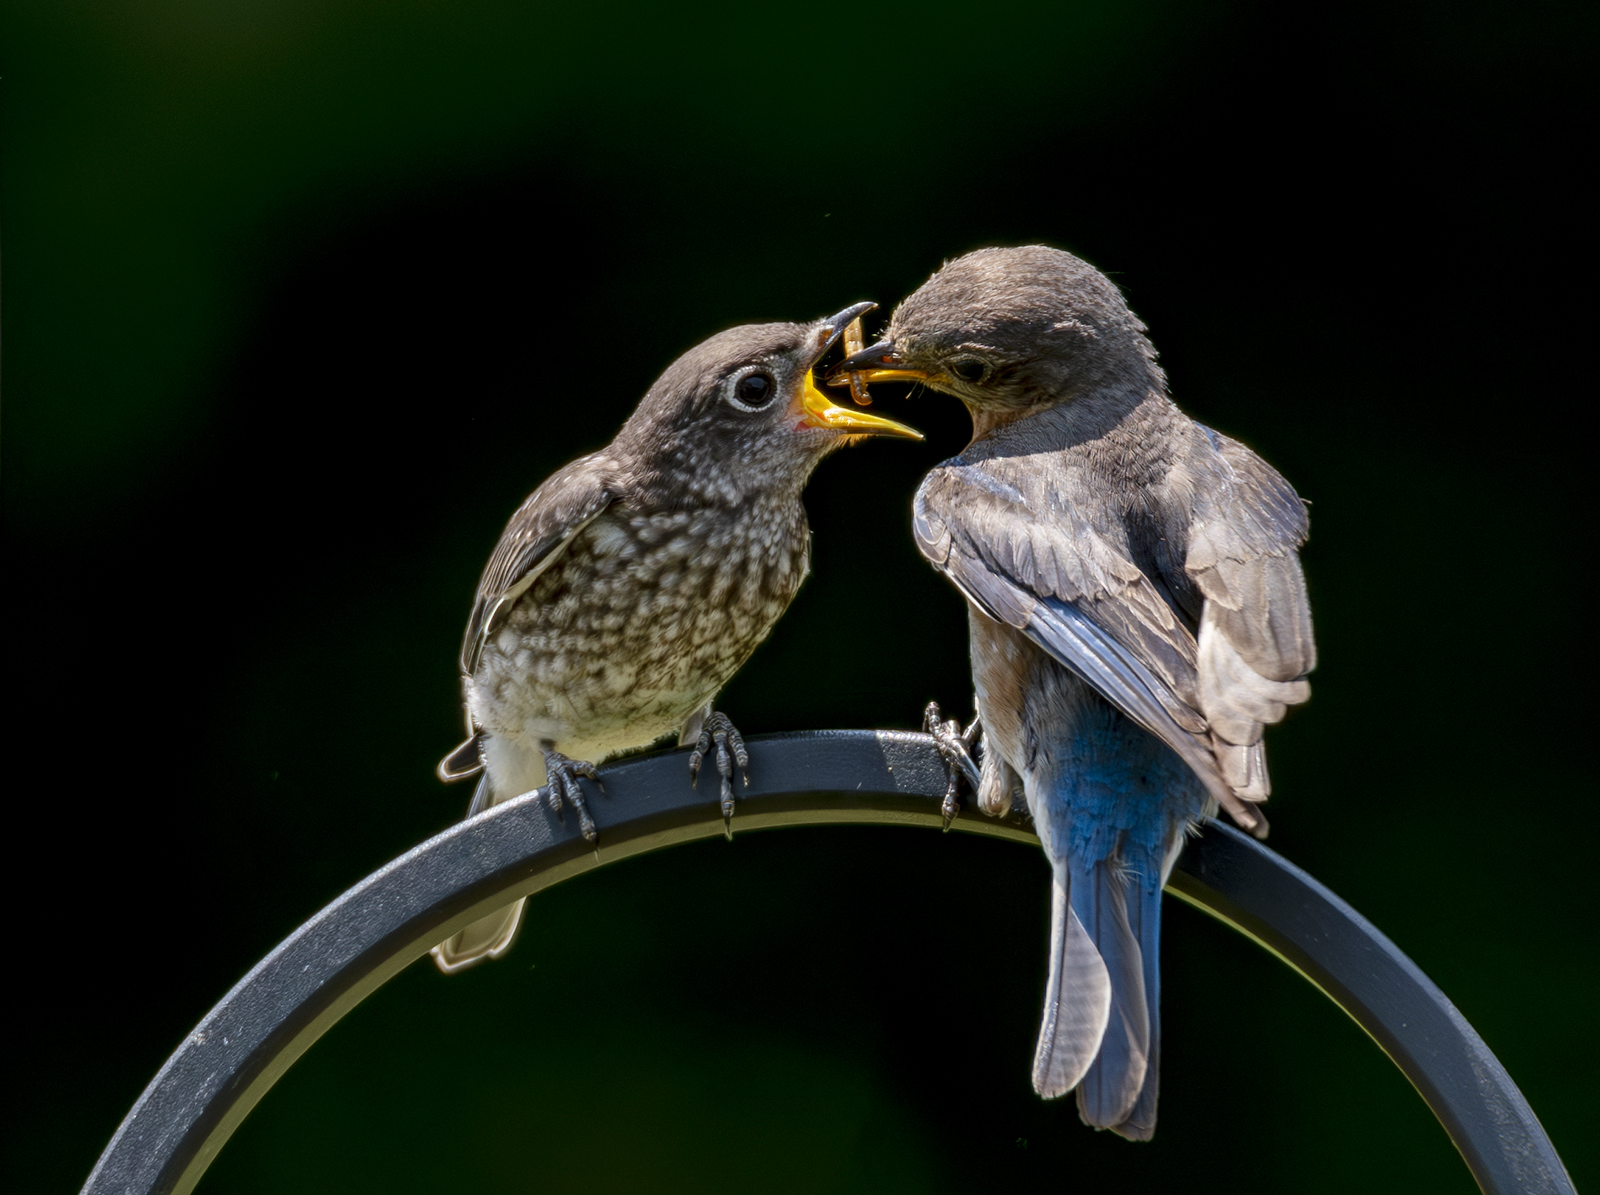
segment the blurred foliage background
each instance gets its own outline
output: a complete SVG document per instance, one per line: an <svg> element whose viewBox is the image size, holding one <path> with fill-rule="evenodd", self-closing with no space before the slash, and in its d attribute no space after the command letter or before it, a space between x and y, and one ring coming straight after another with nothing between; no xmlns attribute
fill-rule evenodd
<svg viewBox="0 0 1600 1195"><path fill-rule="evenodd" d="M864 296L890 305L947 258L983 244L1051 242L1109 270L1147 321L1185 409L1263 452L1315 505L1307 563L1322 653L1313 702L1272 733L1274 846L1353 902L1444 988L1517 1079L1581 1186L1597 1182L1594 904L1585 867L1594 784L1577 689L1594 662L1581 581L1594 385L1574 307L1589 273L1577 115L1594 52L1594 9L1550 4L1008 3L843 9L413 0L168 0L135 6L12 0L0 21L6 346L3 462L11 951L3 1187L16 1192L74 1190L147 1080L209 1006L288 931L363 875L461 815L469 795L431 776L460 731L454 657L475 580L507 514L548 471L607 440L662 366L730 323L816 317ZM1143 1148L1083 1129L1071 1101L1040 1103L1027 1082L1044 968L1047 870L1041 856L965 836L839 829L736 836L599 872L541 897L512 956L448 981L419 962L335 1028L269 1094L205 1178L202 1192L1024 1189L1472 1191L1465 1166L1398 1070L1324 998L1257 948L1169 901L1162 1127ZM927 444L874 443L830 459L813 482L814 578L721 704L746 731L913 724L930 697L962 710L969 699L962 604L911 547L907 502L920 474L966 439L953 400L882 405L929 431Z"/></svg>

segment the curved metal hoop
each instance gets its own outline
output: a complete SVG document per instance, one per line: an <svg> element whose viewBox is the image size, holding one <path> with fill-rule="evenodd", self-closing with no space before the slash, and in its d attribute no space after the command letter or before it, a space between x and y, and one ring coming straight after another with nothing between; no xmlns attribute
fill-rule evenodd
<svg viewBox="0 0 1600 1195"><path fill-rule="evenodd" d="M417 846L359 883L298 928L235 986L174 1052L125 1118L85 1184L85 1195L188 1193L253 1106L309 1046L358 1003L439 941L508 902L593 868L669 845L720 835L725 831L716 802L686 785L682 751L632 757L606 769L600 847L593 849L531 796L510 800ZM1304 872L1230 827L1212 822L1182 855L1167 890L1250 937L1295 968L1357 1021L1411 1080L1454 1141L1484 1192L1572 1194L1571 1182L1537 1118L1497 1060L1437 987L1369 922ZM752 738L753 784L740 795L738 830L813 824L866 823L937 827L947 777L942 759L925 734L837 730ZM1019 818L993 820L970 814L951 828L1029 843L1037 841Z"/></svg>

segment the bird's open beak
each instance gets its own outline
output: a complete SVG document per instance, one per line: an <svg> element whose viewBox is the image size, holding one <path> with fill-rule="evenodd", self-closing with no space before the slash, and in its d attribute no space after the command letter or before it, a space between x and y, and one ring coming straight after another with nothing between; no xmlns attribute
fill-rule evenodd
<svg viewBox="0 0 1600 1195"><path fill-rule="evenodd" d="M867 302L855 304L819 323L815 356L805 374L801 391L796 401L796 428L824 428L857 435L891 435L922 440L922 434L905 425L856 409L837 406L815 386L812 369L834 345L852 320L877 306Z"/></svg>
<svg viewBox="0 0 1600 1195"><path fill-rule="evenodd" d="M910 427L861 410L837 406L817 388L808 370L798 401L799 406L797 427L824 428L860 435L891 435L922 440L923 434Z"/></svg>
<svg viewBox="0 0 1600 1195"><path fill-rule="evenodd" d="M866 348L842 361L828 373L829 384L842 379L845 373L861 373L868 383L892 381L929 381L933 376L926 371L904 368L902 355L892 342L886 340Z"/></svg>
<svg viewBox="0 0 1600 1195"><path fill-rule="evenodd" d="M854 304L832 316L820 321L817 327L817 337L815 353L810 364L812 368L833 348L852 320L876 308L876 303L867 301Z"/></svg>

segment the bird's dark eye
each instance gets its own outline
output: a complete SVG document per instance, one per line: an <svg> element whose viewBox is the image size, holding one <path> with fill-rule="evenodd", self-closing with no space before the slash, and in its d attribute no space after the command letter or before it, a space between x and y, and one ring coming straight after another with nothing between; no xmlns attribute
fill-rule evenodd
<svg viewBox="0 0 1600 1195"><path fill-rule="evenodd" d="M975 358L960 358L950 364L950 372L956 378L964 382L975 384L984 380L989 368L981 361Z"/></svg>
<svg viewBox="0 0 1600 1195"><path fill-rule="evenodd" d="M771 374L764 370L756 370L739 377L734 385L733 396L740 405L752 409L757 409L765 406L771 402L777 391L777 386Z"/></svg>

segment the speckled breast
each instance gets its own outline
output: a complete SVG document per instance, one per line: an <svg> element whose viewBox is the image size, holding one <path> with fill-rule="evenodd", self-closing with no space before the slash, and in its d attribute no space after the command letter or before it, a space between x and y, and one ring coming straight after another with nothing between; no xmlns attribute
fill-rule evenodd
<svg viewBox="0 0 1600 1195"><path fill-rule="evenodd" d="M594 521L516 604L485 648L475 686L480 724L500 732L615 744L615 749L644 744L674 730L715 695L768 634L797 591L808 570L809 532L802 506L793 503L648 512L617 505Z"/></svg>

